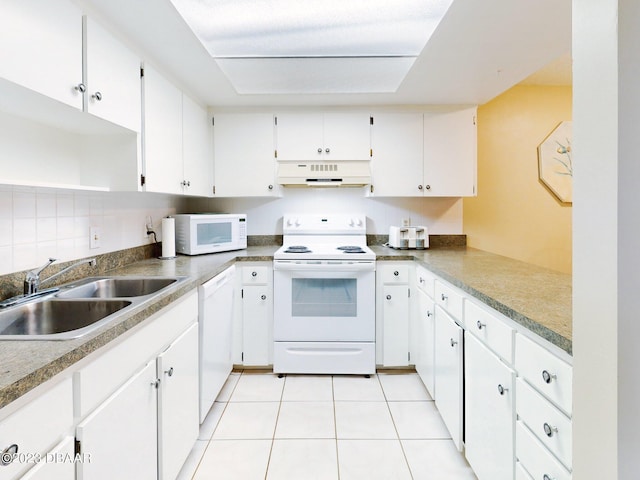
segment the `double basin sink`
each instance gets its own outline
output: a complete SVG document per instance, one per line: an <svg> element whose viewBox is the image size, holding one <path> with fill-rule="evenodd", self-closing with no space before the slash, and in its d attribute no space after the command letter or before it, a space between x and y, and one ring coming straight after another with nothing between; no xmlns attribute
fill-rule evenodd
<svg viewBox="0 0 640 480"><path fill-rule="evenodd" d="M133 307L160 294L188 277L122 277L90 277L62 287L54 293L20 303L0 310L0 340L64 340L81 337L100 327L117 319L127 311L128 307Z"/></svg>

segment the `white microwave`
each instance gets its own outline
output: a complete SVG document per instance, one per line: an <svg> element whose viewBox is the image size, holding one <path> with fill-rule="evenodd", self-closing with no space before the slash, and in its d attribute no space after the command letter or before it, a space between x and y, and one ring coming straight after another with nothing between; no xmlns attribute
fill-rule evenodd
<svg viewBox="0 0 640 480"><path fill-rule="evenodd" d="M176 252L188 255L196 255L243 249L247 247L246 214L174 214L175 222Z"/></svg>

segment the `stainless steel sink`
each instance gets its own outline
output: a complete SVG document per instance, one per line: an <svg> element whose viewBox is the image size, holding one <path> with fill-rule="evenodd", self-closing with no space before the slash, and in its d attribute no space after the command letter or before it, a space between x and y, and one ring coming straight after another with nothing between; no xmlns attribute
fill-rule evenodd
<svg viewBox="0 0 640 480"><path fill-rule="evenodd" d="M23 304L0 312L0 338L7 340L17 339L26 340L36 339L43 340L76 338L83 335L105 323L115 313L133 303L127 300L68 300L47 299Z"/></svg>
<svg viewBox="0 0 640 480"><path fill-rule="evenodd" d="M98 278L92 277L65 289L61 290L56 296L59 298L122 298L146 296L157 292L175 283L180 279L175 277L112 277Z"/></svg>
<svg viewBox="0 0 640 480"><path fill-rule="evenodd" d="M103 325L119 318L127 307L135 306L152 299L167 288L185 280L189 277L158 277L117 276L113 277L91 277L60 287L59 291L54 290L41 297L37 295L20 297L15 305L0 309L0 340L64 340L81 337Z"/></svg>

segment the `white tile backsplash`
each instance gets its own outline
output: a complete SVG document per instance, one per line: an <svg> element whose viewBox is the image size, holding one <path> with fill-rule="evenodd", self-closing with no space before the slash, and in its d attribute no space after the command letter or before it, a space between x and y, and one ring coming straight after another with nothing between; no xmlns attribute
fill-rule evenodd
<svg viewBox="0 0 640 480"><path fill-rule="evenodd" d="M64 261L140 246L153 242L153 236L147 236L144 231L147 216L151 216L160 241L160 227L162 217L186 210L186 200L180 197L159 194L99 192L95 193L60 191L52 189L42 189L1 186L0 191L0 275L38 267L51 257ZM101 248L89 249L89 234L91 226L101 227Z"/></svg>

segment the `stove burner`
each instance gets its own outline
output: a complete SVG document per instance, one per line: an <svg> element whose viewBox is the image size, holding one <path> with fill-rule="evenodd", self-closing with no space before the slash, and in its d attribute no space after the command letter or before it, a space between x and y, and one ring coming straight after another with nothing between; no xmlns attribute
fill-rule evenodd
<svg viewBox="0 0 640 480"><path fill-rule="evenodd" d="M359 246L341 246L336 249L344 251L344 253L367 253Z"/></svg>
<svg viewBox="0 0 640 480"><path fill-rule="evenodd" d="M296 246L289 246L285 251L284 249L284 253L311 253L311 250L307 248L309 247L304 246L300 246L294 245Z"/></svg>

